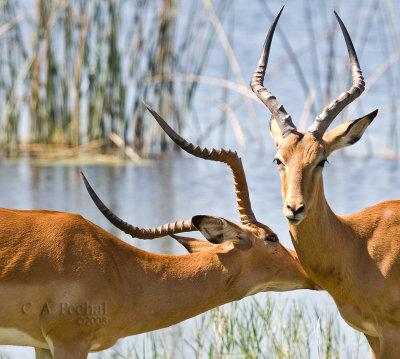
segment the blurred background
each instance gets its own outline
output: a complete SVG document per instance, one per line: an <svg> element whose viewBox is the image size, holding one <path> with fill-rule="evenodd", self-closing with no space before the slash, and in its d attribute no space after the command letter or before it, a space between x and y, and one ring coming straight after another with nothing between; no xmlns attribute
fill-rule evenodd
<svg viewBox="0 0 400 359"><path fill-rule="evenodd" d="M280 181L273 160L274 146L268 130L269 112L252 93L248 84L258 61L267 31L283 2L275 0L205 0L201 1L151 0L2 0L0 9L0 206L23 209L49 209L78 213L139 248L158 253L185 254L184 250L169 237L146 242L130 238L113 228L93 205L79 177L79 169L83 170L102 200L123 219L135 225L150 227L200 214L218 215L239 223L230 170L224 165L195 158L177 151L141 103L143 99L158 111L174 129L195 144L210 147L227 147L239 151L247 174L253 208L257 218L277 232L283 244L293 249L281 210ZM399 174L400 32L396 14L400 14L400 3L390 0L355 0L339 1L300 0L287 2L273 39L265 84L286 108L299 128L305 130L326 104L351 87L350 69L345 43L332 10L337 11L346 25L353 41L366 82L366 91L337 118L332 126L359 117L378 108L379 114L358 143L333 155L324 171L326 197L333 210L340 214L352 213L384 200L400 198ZM126 339L107 352L92 357L161 358L203 357L222 358L363 358L369 355L365 339L346 325L328 294L297 291L290 293L263 293L167 329ZM0 347L0 357L34 357L33 349Z"/></svg>

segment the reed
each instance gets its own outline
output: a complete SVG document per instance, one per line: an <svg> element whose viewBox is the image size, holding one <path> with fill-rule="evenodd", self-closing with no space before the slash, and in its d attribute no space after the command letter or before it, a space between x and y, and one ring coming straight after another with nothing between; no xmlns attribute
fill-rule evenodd
<svg viewBox="0 0 400 359"><path fill-rule="evenodd" d="M234 15L232 0L218 0L198 2L185 2L178 0L136 0L134 7L129 0L95 0L88 2L77 0L13 0L0 3L0 104L3 110L0 119L0 154L7 156L19 156L20 143L61 145L73 148L81 148L94 141L103 140L102 153L115 149L115 143L109 138L115 135L123 140L123 147L130 148L131 158L139 158L157 152L169 150L172 146L154 122L145 120L146 114L140 100L144 98L169 120L174 128L182 132L189 113L193 120L191 126L200 140L219 129L221 138L225 138L229 118L241 147L245 146L241 133L242 123L238 123L236 113L244 108L252 124L251 135L262 149L263 139L251 95L234 48ZM292 65L294 70L293 85L299 84L307 111L301 115L304 124L337 93L343 91L343 84L349 81L348 63L337 61L337 53L340 42L336 40L338 29L334 17L326 18L320 4L316 5L310 0L302 0L304 12L299 14L305 24L308 42L297 44L278 25L277 40L286 56L276 67L271 66L268 76L272 77ZM398 6L390 0L364 2L361 10L346 19L362 62L363 53L367 52L373 24L381 24L379 57L382 65L369 77L366 72L367 87L378 81L386 93L385 116L389 120L385 122L386 140L380 139L392 157L399 155L397 116L399 112L398 91L399 76L398 65L399 43L398 27L393 16ZM213 90L213 104L224 103L221 116L216 122L196 123L195 93L202 85L222 87L221 96ZM224 78L203 76L211 50L219 47L226 60ZM276 10L274 1L258 0L255 4L269 20ZM354 111L362 113L361 100L344 113L342 120L346 120ZM311 76L305 69L305 54L313 69ZM375 151L372 142L365 141L369 155ZM224 24L225 17L229 20L229 27ZM227 96L233 91L237 96ZM126 157L125 151L118 151Z"/></svg>
<svg viewBox="0 0 400 359"><path fill-rule="evenodd" d="M145 98L156 106L161 113L170 115L174 127L181 129L184 123L185 115L191 108L197 84L188 82L177 85L170 78L175 73L201 74L214 39L215 29L205 15L206 11L201 4L186 5L186 15L176 17L182 6L177 0L137 0L134 6L128 0L96 0L89 2L77 0L34 0L32 9L26 11L26 3L22 0L1 2L1 12L0 45L2 50L0 72L0 102L7 111L2 112L0 127L0 147L3 154L9 156L19 155L19 145L21 141L21 128L30 129L22 133L23 141L31 144L62 145L73 148L84 146L94 141L103 140L103 150L108 150L116 145L109 138L115 135L124 140L124 145L139 153L146 155L153 151L167 151L168 144L163 133L150 123L144 120L144 109L139 100ZM217 16L227 9L228 2L221 0L215 2ZM186 37L179 36L177 28L186 20Z"/></svg>
<svg viewBox="0 0 400 359"><path fill-rule="evenodd" d="M267 358L282 359L323 358L327 359L340 358L353 358L364 357L369 351L365 340L361 340L357 334L343 333L340 329L337 313L330 313L326 306L321 306L313 312L304 312L303 308L305 304L301 299L282 301L279 295L262 294L217 308L197 317L189 323L174 326L164 330L153 332L130 338L111 349L98 355L99 358L156 358L160 359L189 357L194 358L218 358L222 359L231 358Z"/></svg>

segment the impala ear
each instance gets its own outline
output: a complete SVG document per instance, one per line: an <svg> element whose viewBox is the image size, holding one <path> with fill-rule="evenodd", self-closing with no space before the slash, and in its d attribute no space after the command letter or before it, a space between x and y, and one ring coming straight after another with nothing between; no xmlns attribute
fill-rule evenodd
<svg viewBox="0 0 400 359"><path fill-rule="evenodd" d="M357 142L362 136L364 132L369 125L376 116L379 110L376 110L361 118L342 124L325 134L324 133L323 139L326 144L327 155L338 149L351 145Z"/></svg>
<svg viewBox="0 0 400 359"><path fill-rule="evenodd" d="M282 132L278 124L276 119L274 119L271 115L270 124L269 122L270 129L270 133L274 141L276 147L278 148L279 144L282 140L283 139Z"/></svg>
<svg viewBox="0 0 400 359"><path fill-rule="evenodd" d="M170 234L171 237L175 239L186 248L189 253L193 253L198 252L209 250L209 249L214 247L214 244L211 243L206 241L188 237L179 236L172 234Z"/></svg>
<svg viewBox="0 0 400 359"><path fill-rule="evenodd" d="M249 248L251 245L251 241L244 235L245 231L239 226L234 223L219 217L200 215L192 217L192 222L194 225L203 235L209 242L216 244L222 243L227 241L231 241L235 246L239 246L243 249Z"/></svg>

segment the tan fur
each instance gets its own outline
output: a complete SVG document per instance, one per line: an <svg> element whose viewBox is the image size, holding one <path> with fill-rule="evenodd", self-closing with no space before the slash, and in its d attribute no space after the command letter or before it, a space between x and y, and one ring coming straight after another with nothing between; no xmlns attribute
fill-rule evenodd
<svg viewBox="0 0 400 359"><path fill-rule="evenodd" d="M289 221L289 229L293 242L301 263L312 280L324 289L328 291L335 301L342 316L351 326L365 334L370 345L375 358L400 358L400 201L390 201L381 203L350 215L342 216L336 215L330 208L324 196L322 169L316 165L332 151L353 143L359 139L375 115L368 115L361 119L341 125L323 136L323 140L318 140L310 133L293 133L283 139L277 139L277 158L283 163L279 165L282 185L283 211ZM304 208L300 213L293 217L288 206L294 209Z"/></svg>
<svg viewBox="0 0 400 359"><path fill-rule="evenodd" d="M235 226L236 234L250 244L244 251L227 237L224 243L197 247L198 252L180 256L152 254L129 245L79 215L59 212L0 209L0 344L37 346L37 355L47 357L51 351L54 358L86 358L88 352L102 350L112 346L119 338L169 326L225 303L240 299L249 294L263 290L288 290L300 288L315 288L300 265L295 253L285 248L278 242L265 241L271 231L267 228L252 228L248 226Z"/></svg>

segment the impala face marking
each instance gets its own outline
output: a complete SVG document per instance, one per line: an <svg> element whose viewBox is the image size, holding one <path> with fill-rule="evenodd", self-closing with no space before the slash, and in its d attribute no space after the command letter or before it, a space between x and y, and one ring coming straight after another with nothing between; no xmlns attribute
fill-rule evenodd
<svg viewBox="0 0 400 359"><path fill-rule="evenodd" d="M352 144L358 140L377 114L377 110L361 118L339 126L333 130L323 135L322 139L316 138L312 132L301 133L294 131L284 138L274 131L273 129L280 131L278 127L271 126L271 134L275 141L277 148L277 152L274 159L277 164L281 179L282 186L283 212L290 224L297 225L301 223L307 216L309 209L312 208L316 211L320 210L319 205L315 199L318 192L323 191L323 186L322 171L327 161L328 156L335 150Z"/></svg>
<svg viewBox="0 0 400 359"><path fill-rule="evenodd" d="M279 144L277 153L275 157L275 161L279 170L282 184L282 197L284 202L283 213L289 222L295 225L300 223L307 215L309 206L313 205L315 198L315 183L319 181L326 159L324 146L316 140L314 136L308 133L291 133Z"/></svg>

